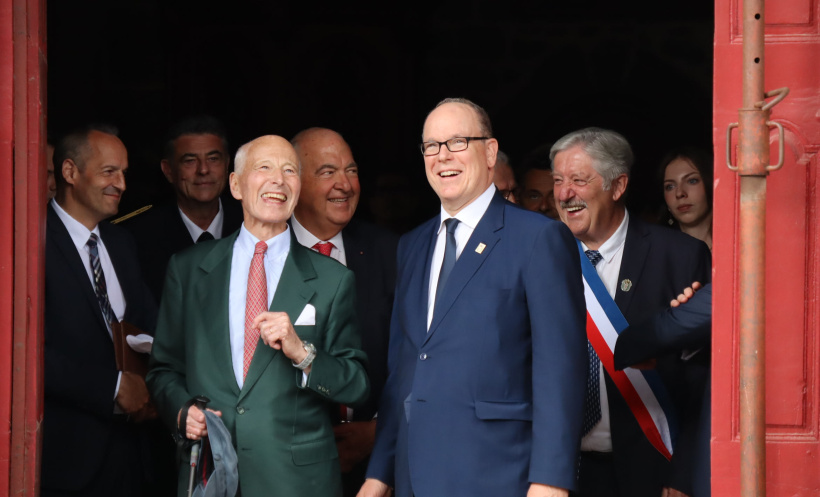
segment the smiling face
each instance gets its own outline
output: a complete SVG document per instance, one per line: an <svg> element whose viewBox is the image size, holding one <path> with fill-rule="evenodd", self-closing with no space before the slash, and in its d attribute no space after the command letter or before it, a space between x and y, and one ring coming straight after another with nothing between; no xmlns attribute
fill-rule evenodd
<svg viewBox="0 0 820 497"><path fill-rule="evenodd" d="M186 134L174 139L174 156L170 159L162 160L161 165L162 170L167 179L174 186L178 202L182 205L193 203L206 204L215 202L224 189L227 180L229 159L222 139L212 134Z"/></svg>
<svg viewBox="0 0 820 497"><path fill-rule="evenodd" d="M443 144L438 155L432 156L424 156L425 166L428 181L440 199L444 208L450 215L454 215L484 192L492 184L493 170L499 143L493 138L481 141L477 140L470 141L466 150L451 153ZM442 142L457 137L478 137L482 134L476 113L469 106L459 103L448 103L435 108L426 119L423 131L423 142L431 141Z"/></svg>
<svg viewBox="0 0 820 497"><path fill-rule="evenodd" d="M697 169L687 158L677 158L666 166L663 185L665 201L673 217L684 227L698 225L709 217L710 209L703 180Z"/></svg>
<svg viewBox="0 0 820 497"><path fill-rule="evenodd" d="M603 177L595 170L590 156L578 145L555 154L553 162L554 194L559 204L559 217L570 229L577 238L586 244L589 249L597 250L617 229L623 219L625 209L619 201L622 197L627 185L627 176L623 174L615 178L609 190L604 189Z"/></svg>
<svg viewBox="0 0 820 497"><path fill-rule="evenodd" d="M339 134L327 129L314 129L301 133L297 138L297 152L301 161L302 169L301 177L302 183L301 193L295 211L295 216L304 227L320 240L327 240L333 237L349 223L357 207L361 190L358 175L358 167L347 144Z"/></svg>
<svg viewBox="0 0 820 497"><path fill-rule="evenodd" d="M65 194L66 205L62 205L70 215L87 227L91 229L101 221L116 214L121 197L126 188L124 174L128 167L126 147L116 136L97 131L92 131L88 134L86 151L83 158L76 161L67 158L62 164L61 173L67 185L70 185Z"/></svg>
<svg viewBox="0 0 820 497"><path fill-rule="evenodd" d="M230 174L230 187L232 195L242 203L245 228L259 240L265 241L283 232L297 202L300 191L300 185L298 159L295 151L288 141L278 136L263 136L243 146L245 156L241 164L237 161L237 171Z"/></svg>

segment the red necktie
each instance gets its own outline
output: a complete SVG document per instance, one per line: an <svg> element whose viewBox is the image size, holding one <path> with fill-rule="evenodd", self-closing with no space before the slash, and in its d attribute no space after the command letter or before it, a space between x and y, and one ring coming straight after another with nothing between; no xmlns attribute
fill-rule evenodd
<svg viewBox="0 0 820 497"><path fill-rule="evenodd" d="M321 254L329 257L334 246L331 242L318 242L311 248L317 251Z"/></svg>
<svg viewBox="0 0 820 497"><path fill-rule="evenodd" d="M260 336L259 328L252 328L252 322L258 315L267 310L267 298L266 275L264 265L264 255L268 247L264 241L260 241L256 245L254 254L251 262L248 280L246 300L245 331L243 366L243 379L246 377Z"/></svg>

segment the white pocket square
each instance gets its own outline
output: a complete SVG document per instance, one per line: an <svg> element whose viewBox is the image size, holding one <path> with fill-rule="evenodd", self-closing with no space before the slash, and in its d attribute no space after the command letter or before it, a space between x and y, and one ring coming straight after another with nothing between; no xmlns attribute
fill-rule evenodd
<svg viewBox="0 0 820 497"><path fill-rule="evenodd" d="M293 326L298 326L315 325L315 307L311 304L307 304L299 316Z"/></svg>

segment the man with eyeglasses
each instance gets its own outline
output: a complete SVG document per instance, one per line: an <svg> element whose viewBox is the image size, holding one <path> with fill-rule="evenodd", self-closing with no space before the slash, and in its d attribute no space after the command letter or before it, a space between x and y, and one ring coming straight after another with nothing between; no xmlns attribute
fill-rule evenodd
<svg viewBox="0 0 820 497"><path fill-rule="evenodd" d="M428 180L441 202L441 214L405 235L399 243L397 283L389 349L389 375L380 404L376 442L360 497L387 496L393 486L397 497L459 495L475 497L520 496L564 496L575 486L576 462L580 439L586 364L585 314L578 253L570 231L562 224L508 205L492 183L498 148L487 112L467 99L445 99L426 117L421 146Z"/></svg>

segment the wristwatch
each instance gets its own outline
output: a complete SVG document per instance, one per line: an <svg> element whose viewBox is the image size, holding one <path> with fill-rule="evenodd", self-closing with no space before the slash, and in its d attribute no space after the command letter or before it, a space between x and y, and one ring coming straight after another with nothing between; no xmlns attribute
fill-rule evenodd
<svg viewBox="0 0 820 497"><path fill-rule="evenodd" d="M314 360L316 356L316 348L313 344L309 342L303 341L303 348L307 351L307 355L299 364L292 363L294 367L295 367L301 370L304 370L310 366Z"/></svg>

